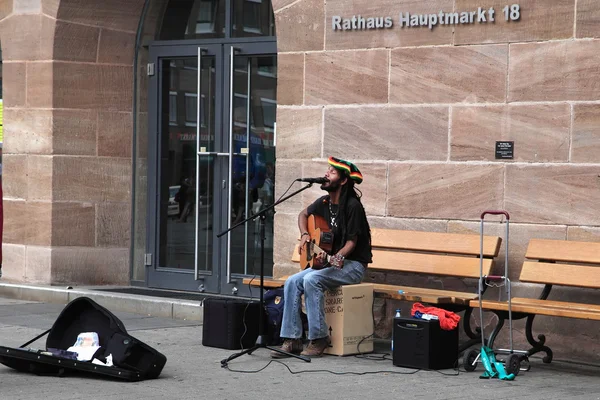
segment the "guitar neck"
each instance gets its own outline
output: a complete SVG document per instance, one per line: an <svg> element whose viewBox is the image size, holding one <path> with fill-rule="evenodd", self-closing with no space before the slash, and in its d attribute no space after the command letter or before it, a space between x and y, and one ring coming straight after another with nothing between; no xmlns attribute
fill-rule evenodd
<svg viewBox="0 0 600 400"><path fill-rule="evenodd" d="M318 254L322 253L322 252L326 254L326 261L328 262L330 261L332 256L328 254L327 253L326 251L321 248L316 244L312 242L311 243L312 250L311 253L314 254Z"/></svg>

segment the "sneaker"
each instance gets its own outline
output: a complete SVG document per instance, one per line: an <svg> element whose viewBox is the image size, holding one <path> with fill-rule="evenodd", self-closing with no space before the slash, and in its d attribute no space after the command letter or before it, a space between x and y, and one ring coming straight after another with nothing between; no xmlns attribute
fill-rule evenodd
<svg viewBox="0 0 600 400"><path fill-rule="evenodd" d="M304 356L315 357L320 357L323 353L326 348L329 347L329 341L326 337L324 338L316 339L311 341L304 351L300 354Z"/></svg>
<svg viewBox="0 0 600 400"><path fill-rule="evenodd" d="M285 339L280 349L287 353L296 354L300 354L303 349L302 339ZM271 351L271 358L281 358L288 357L287 355L276 351Z"/></svg>

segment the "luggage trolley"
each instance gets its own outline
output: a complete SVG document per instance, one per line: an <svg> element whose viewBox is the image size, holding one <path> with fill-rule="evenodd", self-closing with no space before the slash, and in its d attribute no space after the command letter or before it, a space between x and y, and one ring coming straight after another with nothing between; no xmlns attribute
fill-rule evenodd
<svg viewBox="0 0 600 400"><path fill-rule="evenodd" d="M508 277L509 233L509 223L510 217L508 212L503 210L487 210L481 214L480 237L480 273L478 285L479 308L481 336L481 351L474 349L470 350L465 356L463 360L463 367L468 371L474 371L478 362L482 362L486 368L487 372L481 377L498 377L501 379L512 379L518 374L521 369L521 362L525 360L528 365L524 370L529 370L528 355L527 351L518 350L514 350L513 345L512 313L511 290L511 283ZM509 349L492 349L487 347L484 337L483 328L484 324L483 315L482 297L487 286L505 287L508 305L509 339ZM505 240L505 267L503 276L493 275L483 275L483 251L484 229L484 220L486 215L502 215L506 218L505 223L506 227ZM495 354L500 354L507 355L504 368L501 363L495 361ZM487 342L492 346L498 332L495 329L491 334ZM496 369L497 373L493 371L492 364Z"/></svg>

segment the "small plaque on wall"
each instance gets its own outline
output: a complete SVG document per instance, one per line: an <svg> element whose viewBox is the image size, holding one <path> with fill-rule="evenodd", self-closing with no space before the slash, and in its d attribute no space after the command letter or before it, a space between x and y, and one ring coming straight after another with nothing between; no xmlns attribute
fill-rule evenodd
<svg viewBox="0 0 600 400"><path fill-rule="evenodd" d="M514 141L496 141L496 145L495 156L496 159L514 159Z"/></svg>

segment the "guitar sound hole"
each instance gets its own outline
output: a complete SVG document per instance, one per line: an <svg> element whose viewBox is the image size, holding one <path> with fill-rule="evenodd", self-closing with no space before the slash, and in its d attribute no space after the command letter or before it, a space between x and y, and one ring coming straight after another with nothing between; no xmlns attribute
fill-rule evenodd
<svg viewBox="0 0 600 400"><path fill-rule="evenodd" d="M333 234L330 232L323 232L321 236L321 244L333 244Z"/></svg>

